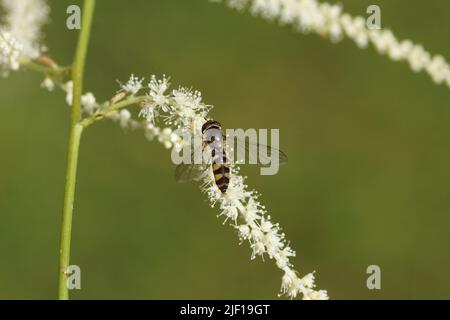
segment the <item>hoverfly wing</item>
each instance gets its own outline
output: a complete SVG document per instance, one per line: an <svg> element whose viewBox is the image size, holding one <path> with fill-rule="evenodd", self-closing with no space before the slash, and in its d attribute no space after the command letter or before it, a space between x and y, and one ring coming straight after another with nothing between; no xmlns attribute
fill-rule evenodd
<svg viewBox="0 0 450 320"><path fill-rule="evenodd" d="M181 164L176 167L175 172L175 177L176 181L182 183L182 182L186 182L194 180L194 181L199 180L205 171L207 167L203 164Z"/></svg>
<svg viewBox="0 0 450 320"><path fill-rule="evenodd" d="M199 180L207 168L207 163L195 163L195 154L203 156L203 146L195 146L192 142L191 147L190 163L182 163L177 166L175 170L175 178L177 182L186 182L194 180L194 181Z"/></svg>
<svg viewBox="0 0 450 320"><path fill-rule="evenodd" d="M286 154L282 151L268 145L258 144L258 150L260 150L259 154L259 158L261 162L265 163L269 163L274 156L275 155L277 155L279 160L279 164L287 164L288 160L288 158ZM263 152L260 151L263 150Z"/></svg>
<svg viewBox="0 0 450 320"><path fill-rule="evenodd" d="M256 143L251 142L241 138L236 138L236 148L233 152L233 156L236 160L236 162L246 163L252 163L250 160L253 159L258 160L257 164L261 165L265 165L270 163L274 157L278 157L279 164L285 164L288 162L288 158L286 154L282 151L276 148L267 145ZM245 160L249 159L249 162ZM245 151L244 153L241 151Z"/></svg>

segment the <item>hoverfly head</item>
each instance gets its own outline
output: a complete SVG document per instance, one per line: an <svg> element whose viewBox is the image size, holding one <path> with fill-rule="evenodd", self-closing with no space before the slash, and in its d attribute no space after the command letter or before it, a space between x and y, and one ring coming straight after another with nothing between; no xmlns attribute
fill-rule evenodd
<svg viewBox="0 0 450 320"><path fill-rule="evenodd" d="M202 133L204 133L209 129L215 128L216 129L221 130L221 124L217 121L210 119L205 122L202 127Z"/></svg>
<svg viewBox="0 0 450 320"><path fill-rule="evenodd" d="M222 136L222 132L220 123L216 121L211 119L204 123L202 127L202 132L205 143L206 141L209 145L213 145L216 147L220 147L223 138Z"/></svg>

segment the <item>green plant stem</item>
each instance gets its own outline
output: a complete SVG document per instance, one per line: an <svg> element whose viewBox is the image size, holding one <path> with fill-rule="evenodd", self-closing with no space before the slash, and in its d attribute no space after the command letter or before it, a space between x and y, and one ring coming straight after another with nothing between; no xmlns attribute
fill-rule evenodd
<svg viewBox="0 0 450 320"><path fill-rule="evenodd" d="M26 60L21 60L20 63L22 65L26 68L49 76L57 76L70 73L70 68L68 67L62 67L58 66L52 67L43 65L31 60L25 59Z"/></svg>
<svg viewBox="0 0 450 320"><path fill-rule="evenodd" d="M83 127L87 127L96 121L116 112L123 108L134 105L138 105L148 100L148 96L132 96L119 102L114 103L105 108L100 110L89 117L80 122Z"/></svg>
<svg viewBox="0 0 450 320"><path fill-rule="evenodd" d="M66 272L69 265L70 259L71 236L73 207L76 183L76 178L79 148L83 127L80 123L81 117L81 98L83 87L84 70L95 4L95 0L84 0L82 15L82 23L80 31L72 70L73 90L73 101L71 111L71 116L69 136L66 176L63 211L62 214L59 267L59 285L58 298L65 300L69 298L69 291L67 285L68 274Z"/></svg>

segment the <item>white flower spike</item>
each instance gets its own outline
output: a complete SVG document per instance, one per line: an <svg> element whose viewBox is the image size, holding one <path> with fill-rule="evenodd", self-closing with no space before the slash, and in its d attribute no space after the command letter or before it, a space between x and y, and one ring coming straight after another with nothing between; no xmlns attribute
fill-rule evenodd
<svg viewBox="0 0 450 320"><path fill-rule="evenodd" d="M323 290L315 291L314 276L312 272L300 278L289 259L295 256L295 253L285 240L285 234L281 232L281 228L278 223L273 223L266 209L258 200L258 193L247 186L245 182L245 178L240 175L238 166L233 166L229 187L226 193L222 194L215 184L214 177L210 169L203 174L201 190L206 194L212 207L217 206L220 211L219 215L224 217L236 231L240 242L248 241L251 249L251 259L268 257L273 260L278 268L283 271L281 293L291 298L303 297L303 299L328 299L327 292ZM131 118L131 113L127 110L123 109L112 117L123 127L139 127L145 129L145 136L150 140L156 139L168 149L174 148L178 151L183 142L182 137L173 129L181 129L193 133L198 132L204 122L208 112L212 107L203 103L201 93L183 88L179 88L168 93L169 84L167 79L158 80L153 75L148 86L150 90L147 96L147 100L141 106L139 114L144 118L144 122L139 122ZM158 122L162 124L162 128L155 126Z"/></svg>
<svg viewBox="0 0 450 320"><path fill-rule="evenodd" d="M240 10L248 8L253 15L260 16L269 20L277 20L281 25L289 24L299 31L305 33L315 33L327 38L333 42L337 42L346 37L354 41L359 48L366 48L371 43L380 54L387 56L394 61L406 61L414 72L425 71L436 84L446 84L450 89L450 64L440 55L433 56L423 48L421 44L416 44L409 40L398 40L389 29L367 29L365 18L358 16L354 17L342 11L342 7L337 4L331 4L314 0L209 0L213 2L223 2L232 8Z"/></svg>
<svg viewBox="0 0 450 320"><path fill-rule="evenodd" d="M0 29L0 71L1 75L5 76L11 71L18 70L20 65L19 59L21 54L22 47L12 35L8 32Z"/></svg>
<svg viewBox="0 0 450 320"><path fill-rule="evenodd" d="M14 71L19 69L21 58L34 59L38 57L45 49L40 42L41 38L41 28L48 20L49 8L45 0L0 0L0 6L4 9L5 15L3 20L5 23L0 26L0 69L3 75L7 75L9 71Z"/></svg>

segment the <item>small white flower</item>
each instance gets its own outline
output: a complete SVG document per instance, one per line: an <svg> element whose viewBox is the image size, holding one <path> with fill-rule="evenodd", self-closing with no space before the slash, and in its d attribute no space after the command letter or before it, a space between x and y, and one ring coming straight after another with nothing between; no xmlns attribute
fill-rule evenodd
<svg viewBox="0 0 450 320"><path fill-rule="evenodd" d="M160 129L154 126L154 124L150 123L148 123L145 128L145 136L148 140L152 141L154 138L160 134Z"/></svg>
<svg viewBox="0 0 450 320"><path fill-rule="evenodd" d="M49 91L53 91L55 86L55 84L53 80L49 77L46 77L41 84L41 87L47 89Z"/></svg>
<svg viewBox="0 0 450 320"><path fill-rule="evenodd" d="M161 107L164 112L167 112L169 109L169 101L168 97L165 93L169 87L170 86L169 79L164 76L161 80L156 79L155 75L152 75L149 83L148 86L150 90L148 94L152 99L154 104L157 106Z"/></svg>
<svg viewBox="0 0 450 320"><path fill-rule="evenodd" d="M119 123L122 128L128 128L130 125L131 113L126 109L122 109L119 114Z"/></svg>
<svg viewBox="0 0 450 320"><path fill-rule="evenodd" d="M147 104L143 106L139 112L139 116L145 118L147 122L152 123L150 124L155 124L155 119L158 115L157 107L155 105L151 104Z"/></svg>
<svg viewBox="0 0 450 320"><path fill-rule="evenodd" d="M251 231L252 240L257 241L258 241L262 242L264 239L264 235L263 231L259 228L257 227L253 227Z"/></svg>
<svg viewBox="0 0 450 320"><path fill-rule="evenodd" d="M258 213L259 215L259 210L257 206L257 202L251 197L249 199L245 209L243 212L243 217L247 224L251 225L253 224L255 220L259 218Z"/></svg>
<svg viewBox="0 0 450 320"><path fill-rule="evenodd" d="M257 241L252 244L251 245L252 253L251 258L253 261L256 257L257 256L261 256L266 252L264 244L262 241Z"/></svg>
<svg viewBox="0 0 450 320"><path fill-rule="evenodd" d="M173 90L174 106L180 110L184 109L195 110L204 108L202 101L202 97L200 91L192 91L185 88L181 88L177 90Z"/></svg>
<svg viewBox="0 0 450 320"><path fill-rule="evenodd" d="M314 286L314 284L315 278L313 273L310 273L304 276L304 277L300 279L300 283L304 286L308 288L313 288Z"/></svg>
<svg viewBox="0 0 450 320"><path fill-rule="evenodd" d="M89 114L92 114L98 106L95 96L90 92L88 92L81 97L81 102L83 107L83 111Z"/></svg>
<svg viewBox="0 0 450 320"><path fill-rule="evenodd" d="M230 205L224 205L222 208L222 216L223 214L226 218L227 219L231 219L231 221L236 222L236 221L238 217L238 210L236 206Z"/></svg>
<svg viewBox="0 0 450 320"><path fill-rule="evenodd" d="M22 53L22 46L11 33L0 29L0 71L2 75L7 75L9 71L14 71L19 69L20 64L19 59Z"/></svg>
<svg viewBox="0 0 450 320"><path fill-rule="evenodd" d="M172 146L172 129L168 128L164 128L158 138L158 141L164 145L166 147L164 148L170 149Z"/></svg>
<svg viewBox="0 0 450 320"><path fill-rule="evenodd" d="M450 68L446 63L446 62L443 56L438 55L434 57L433 57L430 62L427 66L426 69L427 71L430 75L435 83L440 84L446 80L446 79L450 74Z"/></svg>
<svg viewBox="0 0 450 320"><path fill-rule="evenodd" d="M424 50L424 48L420 45L415 45L412 49L410 55L408 56L408 60L413 71L418 72L422 70L429 63L430 59L430 54Z"/></svg>
<svg viewBox="0 0 450 320"><path fill-rule="evenodd" d="M238 234L241 241L248 239L248 238L250 234L250 229L248 225L244 224L238 227Z"/></svg>
<svg viewBox="0 0 450 320"><path fill-rule="evenodd" d="M69 81L63 85L63 89L66 93L66 103L70 106L72 106L73 100L73 81L71 80Z"/></svg>
<svg viewBox="0 0 450 320"><path fill-rule="evenodd" d="M282 278L281 292L284 294L288 295L292 299L296 297L299 291L299 280L297 276L294 271L293 271L289 268L285 268L285 273Z"/></svg>
<svg viewBox="0 0 450 320"><path fill-rule="evenodd" d="M140 79L132 74L129 79L127 83L125 85L121 85L121 88L125 91L133 95L140 91L141 90L143 86L142 83L144 79Z"/></svg>
<svg viewBox="0 0 450 320"><path fill-rule="evenodd" d="M265 220L265 218L264 217L260 223L261 227L261 229L262 231L267 233L272 231L273 225L269 220Z"/></svg>
<svg viewBox="0 0 450 320"><path fill-rule="evenodd" d="M324 295L324 297L322 297L322 290L317 291L306 288L303 289L303 290L296 294L302 293L303 295L302 301L303 300L328 300L328 297L325 290ZM293 297L290 298L293 299Z"/></svg>

